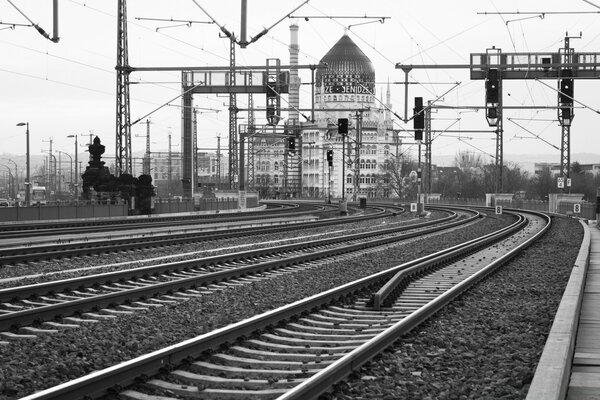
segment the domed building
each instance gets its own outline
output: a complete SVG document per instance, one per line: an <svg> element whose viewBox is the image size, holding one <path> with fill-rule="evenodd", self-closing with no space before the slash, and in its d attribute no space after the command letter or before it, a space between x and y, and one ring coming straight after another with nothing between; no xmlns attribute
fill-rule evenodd
<svg viewBox="0 0 600 400"><path fill-rule="evenodd" d="M387 88L386 99L376 99L375 70L372 62L348 35L344 34L320 60L327 65L327 69L317 69L315 75L315 119L313 123L298 123L298 113L290 111L288 119L289 125L288 135L293 135L292 129L297 129L293 152L281 139L258 138L254 140L254 188L260 192L261 197L277 196L281 197L340 198L355 201L360 197L373 198L384 198L392 195L389 185L384 181L379 167L388 158L396 153L398 144L394 140L392 127L389 83ZM297 44L297 25L292 25L290 29L292 34L290 49L290 66L297 62L299 48ZM298 76L290 76L290 104L297 108L297 93L293 93L292 86L299 87L300 83ZM338 118L348 118L348 133L345 137L338 134ZM328 151L333 151L333 160L330 167L327 158ZM346 163L342 162L344 156Z"/></svg>
<svg viewBox="0 0 600 400"><path fill-rule="evenodd" d="M315 100L318 102L322 101L326 104L333 103L343 106L349 103L372 104L375 91L375 71L372 62L360 49L349 36L345 34L338 41L319 62L328 66L325 71L319 69L316 73L316 82L320 84Z"/></svg>
<svg viewBox="0 0 600 400"><path fill-rule="evenodd" d="M392 129L391 113L386 110L391 109L389 84L386 95L386 101L376 99L375 72L372 62L348 35L344 34L320 61L328 66L326 70L317 70L315 81L317 86L315 96L315 122L313 126L304 125L302 132L303 149L302 187L304 197L344 197L349 200L356 200L360 197L373 198L389 197L391 193L387 185L382 180L379 167L389 156L395 154L391 148L395 147ZM344 138L338 132L337 122L339 118L347 118L349 122L348 136ZM327 150L333 150L333 161L330 169L326 158ZM345 156L346 166L341 162ZM342 149L345 141L346 148Z"/></svg>

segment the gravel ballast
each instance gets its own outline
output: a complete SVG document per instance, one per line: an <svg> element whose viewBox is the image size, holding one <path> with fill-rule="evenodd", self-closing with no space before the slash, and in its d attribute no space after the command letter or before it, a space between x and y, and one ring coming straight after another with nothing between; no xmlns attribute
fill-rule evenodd
<svg viewBox="0 0 600 400"><path fill-rule="evenodd" d="M33 341L0 346L0 399L14 399L135 357L277 307L372 273L482 235L505 224L504 220L488 219L471 226L431 238L412 241L407 244L337 262L329 262L309 270L280 276L208 295L172 306L158 308L128 316L121 316L117 319L62 332ZM569 240L578 249L577 235L573 234L574 225L563 225ZM454 357L448 347L439 347L441 353L450 359ZM342 390L339 394L340 398L355 398ZM507 316L491 319L500 320L511 318ZM561 291L554 296L559 300ZM542 250L538 257L546 256ZM556 307L549 314L550 320ZM538 335L546 335L546 330Z"/></svg>

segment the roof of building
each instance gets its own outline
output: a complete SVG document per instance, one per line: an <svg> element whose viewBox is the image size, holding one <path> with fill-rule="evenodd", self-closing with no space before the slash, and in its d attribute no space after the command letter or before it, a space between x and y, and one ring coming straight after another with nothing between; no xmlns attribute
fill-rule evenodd
<svg viewBox="0 0 600 400"><path fill-rule="evenodd" d="M324 73L342 73L365 74L372 76L374 81L375 75L375 70L372 62L362 51L348 35L344 34L338 41L326 54L319 62L328 64L327 71L317 70L317 82L320 82L320 76Z"/></svg>

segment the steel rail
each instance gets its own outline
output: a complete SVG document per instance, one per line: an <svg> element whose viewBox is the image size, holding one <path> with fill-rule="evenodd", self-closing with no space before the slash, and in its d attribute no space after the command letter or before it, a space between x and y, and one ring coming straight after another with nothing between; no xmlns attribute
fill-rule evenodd
<svg viewBox="0 0 600 400"><path fill-rule="evenodd" d="M168 347L136 358L39 392L23 398L21 400L47 400L52 399L71 400L83 398L95 399L105 395L109 391L114 393L135 382L142 376L152 376L162 371L167 370L181 363L199 356L226 343L233 343L241 337L249 335L257 331L289 319L310 310L319 308L380 283L405 267L405 263L370 276L360 279L264 313ZM442 254L447 250L443 250L424 257L414 261L425 260ZM308 397L299 396L294 398L304 399Z"/></svg>
<svg viewBox="0 0 600 400"><path fill-rule="evenodd" d="M16 298L27 298L45 294L49 292L60 292L100 284L122 281L134 278L144 277L177 271L184 271L194 268L210 267L218 264L268 256L279 253L291 252L314 247L321 247L325 245L347 242L352 240L365 238L371 236L379 236L411 230L418 229L451 221L457 217L456 212L446 217L421 223L383 229L373 232L344 235L333 238L326 238L310 241L306 241L250 250L245 250L226 254L172 262L118 271L109 272L67 279L15 287L0 290L0 302L9 301ZM474 215L462 223L467 223L479 217L479 212L473 211ZM419 234L426 234L436 230L437 228L429 230L415 232ZM442 226L446 229L456 226L456 224Z"/></svg>
<svg viewBox="0 0 600 400"><path fill-rule="evenodd" d="M422 235L447 229L470 222L481 217L477 211L475 215L469 218L422 230L391 237L380 238L297 255L287 258L253 264L233 269L207 273L201 275L158 283L152 285L70 301L0 315L0 330L7 330L14 326L29 324L42 320L48 320L49 316L62 315L69 315L88 310L105 307L115 304L120 304L166 293L188 289L268 271L287 266L316 260L362 250ZM138 268L133 270L112 272L60 281L42 283L0 290L0 299L25 298L43 293L54 292L94 285L100 282L104 283L146 276L194 267L211 266L220 263L293 251L309 247L319 248L326 244L335 244L346 243L351 240L365 239L365 232L328 239L321 239L316 241L291 244L248 252L241 252L225 255ZM390 233L398 232L399 228L389 228L373 234L372 236L381 236L383 231ZM400 228L414 229L414 225ZM431 225L435 220L423 224ZM199 261L204 264L198 266Z"/></svg>
<svg viewBox="0 0 600 400"><path fill-rule="evenodd" d="M460 257L464 257L464 251L474 252L495 242L504 238L506 233L511 233L521 229L527 224L527 220L519 213L520 218L517 222L501 230L483 236L464 243L455 249L421 264L406 269L399 272L372 296L373 309L380 310L382 306L387 299L397 292L399 288L413 276L427 271L431 269Z"/></svg>
<svg viewBox="0 0 600 400"><path fill-rule="evenodd" d="M516 247L492 262L486 267L469 277L427 304L357 348L339 359L281 396L276 400L304 400L315 399L330 388L334 383L338 382L355 370L373 358L395 342L398 338L407 333L432 316L456 298L501 266L509 261L528 247L548 230L551 224L551 219L548 215L533 211L511 210L510 212L528 213L542 217L546 221L546 225L537 233Z"/></svg>

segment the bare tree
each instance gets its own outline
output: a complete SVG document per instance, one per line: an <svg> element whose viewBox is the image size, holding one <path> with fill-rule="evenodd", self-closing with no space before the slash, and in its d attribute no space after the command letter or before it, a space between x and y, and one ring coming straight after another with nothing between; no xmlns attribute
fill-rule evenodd
<svg viewBox="0 0 600 400"><path fill-rule="evenodd" d="M392 190L395 197L402 198L407 196L412 190L416 186L410 178L410 172L416 170L415 162L408 157L392 157L385 160L383 164L380 165L380 170L384 180Z"/></svg>

